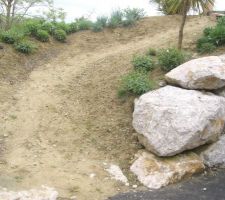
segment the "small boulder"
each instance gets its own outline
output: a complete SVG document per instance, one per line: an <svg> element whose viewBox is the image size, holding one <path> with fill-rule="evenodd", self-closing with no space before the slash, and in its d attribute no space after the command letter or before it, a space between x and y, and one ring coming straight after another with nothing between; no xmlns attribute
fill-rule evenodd
<svg viewBox="0 0 225 200"><path fill-rule="evenodd" d="M170 84L179 86L188 89L199 89L212 90L221 88L225 86L225 64L219 57L215 56L209 56L211 57L207 57L195 59L181 65L171 71L165 75L166 81Z"/></svg>
<svg viewBox="0 0 225 200"><path fill-rule="evenodd" d="M201 154L201 156L206 166L207 165L209 167L218 167L225 168L225 135L223 135L218 142L215 143L210 146L209 147L208 149Z"/></svg>
<svg viewBox="0 0 225 200"><path fill-rule="evenodd" d="M135 101L135 107L133 115L133 126L138 133L139 141L150 151L159 156L173 156L186 150L190 150L205 144L217 141L223 131L225 120L225 98L217 96L211 93L205 93L193 90L187 90L171 86L167 86L157 90L149 92L143 95Z"/></svg>
<svg viewBox="0 0 225 200"><path fill-rule="evenodd" d="M151 189L158 189L173 183L175 183L181 180L185 177L190 177L194 174L202 172L205 168L203 163L199 156L193 153L181 154L177 156L170 158L161 158L157 157L150 153L143 152L141 156L135 161L131 167L131 171L137 176L139 181L145 186Z"/></svg>

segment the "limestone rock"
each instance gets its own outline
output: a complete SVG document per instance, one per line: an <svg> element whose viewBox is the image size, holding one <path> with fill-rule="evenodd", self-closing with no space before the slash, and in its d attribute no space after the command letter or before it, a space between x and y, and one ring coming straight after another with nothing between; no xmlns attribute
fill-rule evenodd
<svg viewBox="0 0 225 200"><path fill-rule="evenodd" d="M210 146L209 147L206 151L201 154L202 157L205 164L206 165L209 167L218 167L225 168L225 135L223 135L218 142L215 143Z"/></svg>
<svg viewBox="0 0 225 200"><path fill-rule="evenodd" d="M27 191L20 191L18 192L8 191L5 189L1 189L0 187L0 199L3 200L56 200L58 197L58 192L56 191L52 188L44 187L44 185L41 189L37 190L35 189Z"/></svg>
<svg viewBox="0 0 225 200"><path fill-rule="evenodd" d="M171 86L167 86L157 90L149 92L143 95L135 101L135 107L133 115L133 126L138 133L140 142L150 151L159 156L172 156L187 150L193 149L207 143L211 143L217 141L223 131L225 120L225 98L217 96L211 93L205 93L193 90L187 90Z"/></svg>
<svg viewBox="0 0 225 200"><path fill-rule="evenodd" d="M202 172L205 168L203 163L199 156L193 153L183 154L170 158L160 158L153 155L154 154L144 152L134 163L131 167L131 171L138 177L138 179L142 184L151 189L158 189L167 185L178 182L184 178L192 176L193 174Z"/></svg>
<svg viewBox="0 0 225 200"><path fill-rule="evenodd" d="M184 88L191 89L201 89L212 90L221 88L225 86L225 64L219 57L215 56L209 56L211 57L206 57L192 60L179 66L168 73L164 76L169 84L180 86Z"/></svg>

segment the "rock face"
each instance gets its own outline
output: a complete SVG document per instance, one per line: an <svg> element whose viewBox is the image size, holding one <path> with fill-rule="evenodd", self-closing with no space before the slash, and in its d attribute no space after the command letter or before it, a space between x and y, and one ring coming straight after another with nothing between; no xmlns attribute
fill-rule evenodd
<svg viewBox="0 0 225 200"><path fill-rule="evenodd" d="M161 158L157 157L152 154L144 152L134 163L131 167L131 171L136 175L141 183L147 187L151 189L158 189L164 186L166 186L172 183L175 183L181 180L182 178L191 176L196 173L198 173L204 170L204 165L200 157L193 153L183 154L170 158Z"/></svg>
<svg viewBox="0 0 225 200"><path fill-rule="evenodd" d="M205 164L209 167L220 167L225 168L225 135L223 135L218 142L215 143L209 147L206 151L201 154L203 155L201 155Z"/></svg>
<svg viewBox="0 0 225 200"><path fill-rule="evenodd" d="M192 60L188 62L183 64L169 72L165 77L168 83L170 84L179 86L188 89L201 89L212 90L221 88L225 86L225 63L221 60L223 59L216 56L212 56L210 57L206 57Z"/></svg>
<svg viewBox="0 0 225 200"><path fill-rule="evenodd" d="M135 109L133 115L133 126L139 134L140 142L150 151L159 156L172 156L187 150L193 149L207 143L216 142L222 133L225 121L225 98L217 96L211 93L204 93L192 90L187 90L171 86L166 86L166 87L144 94L135 102Z"/></svg>
<svg viewBox="0 0 225 200"><path fill-rule="evenodd" d="M8 191L5 189L1 189L0 187L0 199L3 200L57 200L58 196L58 192L56 192L53 188L43 187L41 188L43 189L38 190L22 191L18 192Z"/></svg>

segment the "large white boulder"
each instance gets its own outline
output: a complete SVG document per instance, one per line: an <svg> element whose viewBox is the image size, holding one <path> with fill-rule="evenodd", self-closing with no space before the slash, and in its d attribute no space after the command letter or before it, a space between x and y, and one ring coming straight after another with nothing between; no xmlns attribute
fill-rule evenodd
<svg viewBox="0 0 225 200"><path fill-rule="evenodd" d="M192 60L179 66L168 73L164 76L169 84L175 85L188 89L201 89L212 90L221 88L225 86L225 64L222 60L222 59L216 56L209 56L211 57L206 57Z"/></svg>
<svg viewBox="0 0 225 200"><path fill-rule="evenodd" d="M210 146L209 147L206 151L204 151L201 155L205 164L209 167L218 167L225 168L225 135L223 135L218 142L215 143Z"/></svg>
<svg viewBox="0 0 225 200"><path fill-rule="evenodd" d="M158 189L162 187L170 184L175 183L181 180L185 177L189 177L196 173L202 172L205 168L203 163L199 156L193 153L181 154L177 156L170 158L160 158L150 153L143 152L133 164L131 167L131 171L138 177L138 179L142 184L151 189Z"/></svg>
<svg viewBox="0 0 225 200"><path fill-rule="evenodd" d="M133 126L138 133L140 142L150 151L159 156L172 156L187 150L193 149L207 143L209 143L217 141L223 131L225 120L225 98L217 96L211 93L205 93L193 90L187 90L171 86L167 86L157 90L149 92L141 96L135 103L135 107L133 115Z"/></svg>

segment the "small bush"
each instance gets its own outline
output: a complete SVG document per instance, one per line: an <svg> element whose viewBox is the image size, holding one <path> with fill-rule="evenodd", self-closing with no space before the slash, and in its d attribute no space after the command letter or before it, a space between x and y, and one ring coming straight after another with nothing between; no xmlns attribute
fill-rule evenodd
<svg viewBox="0 0 225 200"><path fill-rule="evenodd" d="M90 20L83 17L81 18L76 20L77 26L79 31L80 30L88 30L92 28L92 24L93 24L91 20L90 22Z"/></svg>
<svg viewBox="0 0 225 200"><path fill-rule="evenodd" d="M1 33L1 38L2 42L9 44L13 44L24 37L25 36L19 33L14 32L16 31L6 31Z"/></svg>
<svg viewBox="0 0 225 200"><path fill-rule="evenodd" d="M213 29L214 28L208 27L206 28L205 28L203 32L205 34L203 35L207 37L208 36L212 33Z"/></svg>
<svg viewBox="0 0 225 200"><path fill-rule="evenodd" d="M127 8L129 9L125 9L124 12L124 17L125 19L123 21L123 25L126 26L134 25L136 22L138 20L144 17L145 13L144 15L144 10L142 9L132 8L134 9Z"/></svg>
<svg viewBox="0 0 225 200"><path fill-rule="evenodd" d="M118 92L118 96L121 97L131 94L134 95L142 95L142 94L147 92L153 89L153 85L148 78L148 77L146 74L138 72L133 72L123 77L121 81L121 85Z"/></svg>
<svg viewBox="0 0 225 200"><path fill-rule="evenodd" d="M155 49L151 48L149 48L146 54L149 56L156 56L157 55L157 51Z"/></svg>
<svg viewBox="0 0 225 200"><path fill-rule="evenodd" d="M49 37L50 37L47 31L43 30L38 30L36 34L36 37L39 41L44 42L48 42L49 41Z"/></svg>
<svg viewBox="0 0 225 200"><path fill-rule="evenodd" d="M108 18L107 16L100 16L99 18L98 16L96 23L100 24L103 28L107 26Z"/></svg>
<svg viewBox="0 0 225 200"><path fill-rule="evenodd" d="M139 56L135 56L132 61L133 67L134 65L135 70L146 71L150 71L154 69L154 63L150 57L143 55L137 55Z"/></svg>
<svg viewBox="0 0 225 200"><path fill-rule="evenodd" d="M92 26L92 30L95 32L99 32L103 30L103 26L98 22L94 23Z"/></svg>
<svg viewBox="0 0 225 200"><path fill-rule="evenodd" d="M218 20L217 25L220 26L225 26L225 17L220 17Z"/></svg>
<svg viewBox="0 0 225 200"><path fill-rule="evenodd" d="M69 33L74 33L78 31L77 23L73 22L74 23L70 23L69 26Z"/></svg>
<svg viewBox="0 0 225 200"><path fill-rule="evenodd" d="M41 29L47 31L50 35L54 35L53 34L56 28L53 24L49 22L46 22L41 25Z"/></svg>
<svg viewBox="0 0 225 200"><path fill-rule="evenodd" d="M121 25L122 25L123 21L123 17L124 15L123 11L119 10L114 11L112 12L110 17L109 19L108 26L111 28L115 28Z"/></svg>
<svg viewBox="0 0 225 200"><path fill-rule="evenodd" d="M66 32L66 34L69 34L71 30L69 25L63 22L58 22L60 23L55 23L56 29L58 30L62 30Z"/></svg>
<svg viewBox="0 0 225 200"><path fill-rule="evenodd" d="M158 57L159 63L161 67L161 69L165 71L169 71L175 68L185 62L185 56L182 52L175 48L171 48L167 49L163 49L158 53Z"/></svg>
<svg viewBox="0 0 225 200"><path fill-rule="evenodd" d="M55 31L53 37L54 35L54 38L58 41L63 42L67 41L66 40L67 35L65 31L61 29L59 29Z"/></svg>
<svg viewBox="0 0 225 200"><path fill-rule="evenodd" d="M210 43L203 43L199 49L198 47L198 52L202 54L207 53L211 53L215 51L216 47L214 44Z"/></svg>
<svg viewBox="0 0 225 200"><path fill-rule="evenodd" d="M32 20L28 21L25 25L25 30L26 28L25 32L29 35L34 36L36 36L37 31L40 29L41 29L42 25L40 21L38 20Z"/></svg>
<svg viewBox="0 0 225 200"><path fill-rule="evenodd" d="M20 52L25 54L29 54L33 52L36 48L36 46L32 43L28 41L21 41L15 44L15 49Z"/></svg>
<svg viewBox="0 0 225 200"><path fill-rule="evenodd" d="M219 46L224 45L225 43L225 26L216 26L210 33L208 37L209 39L214 45Z"/></svg>

